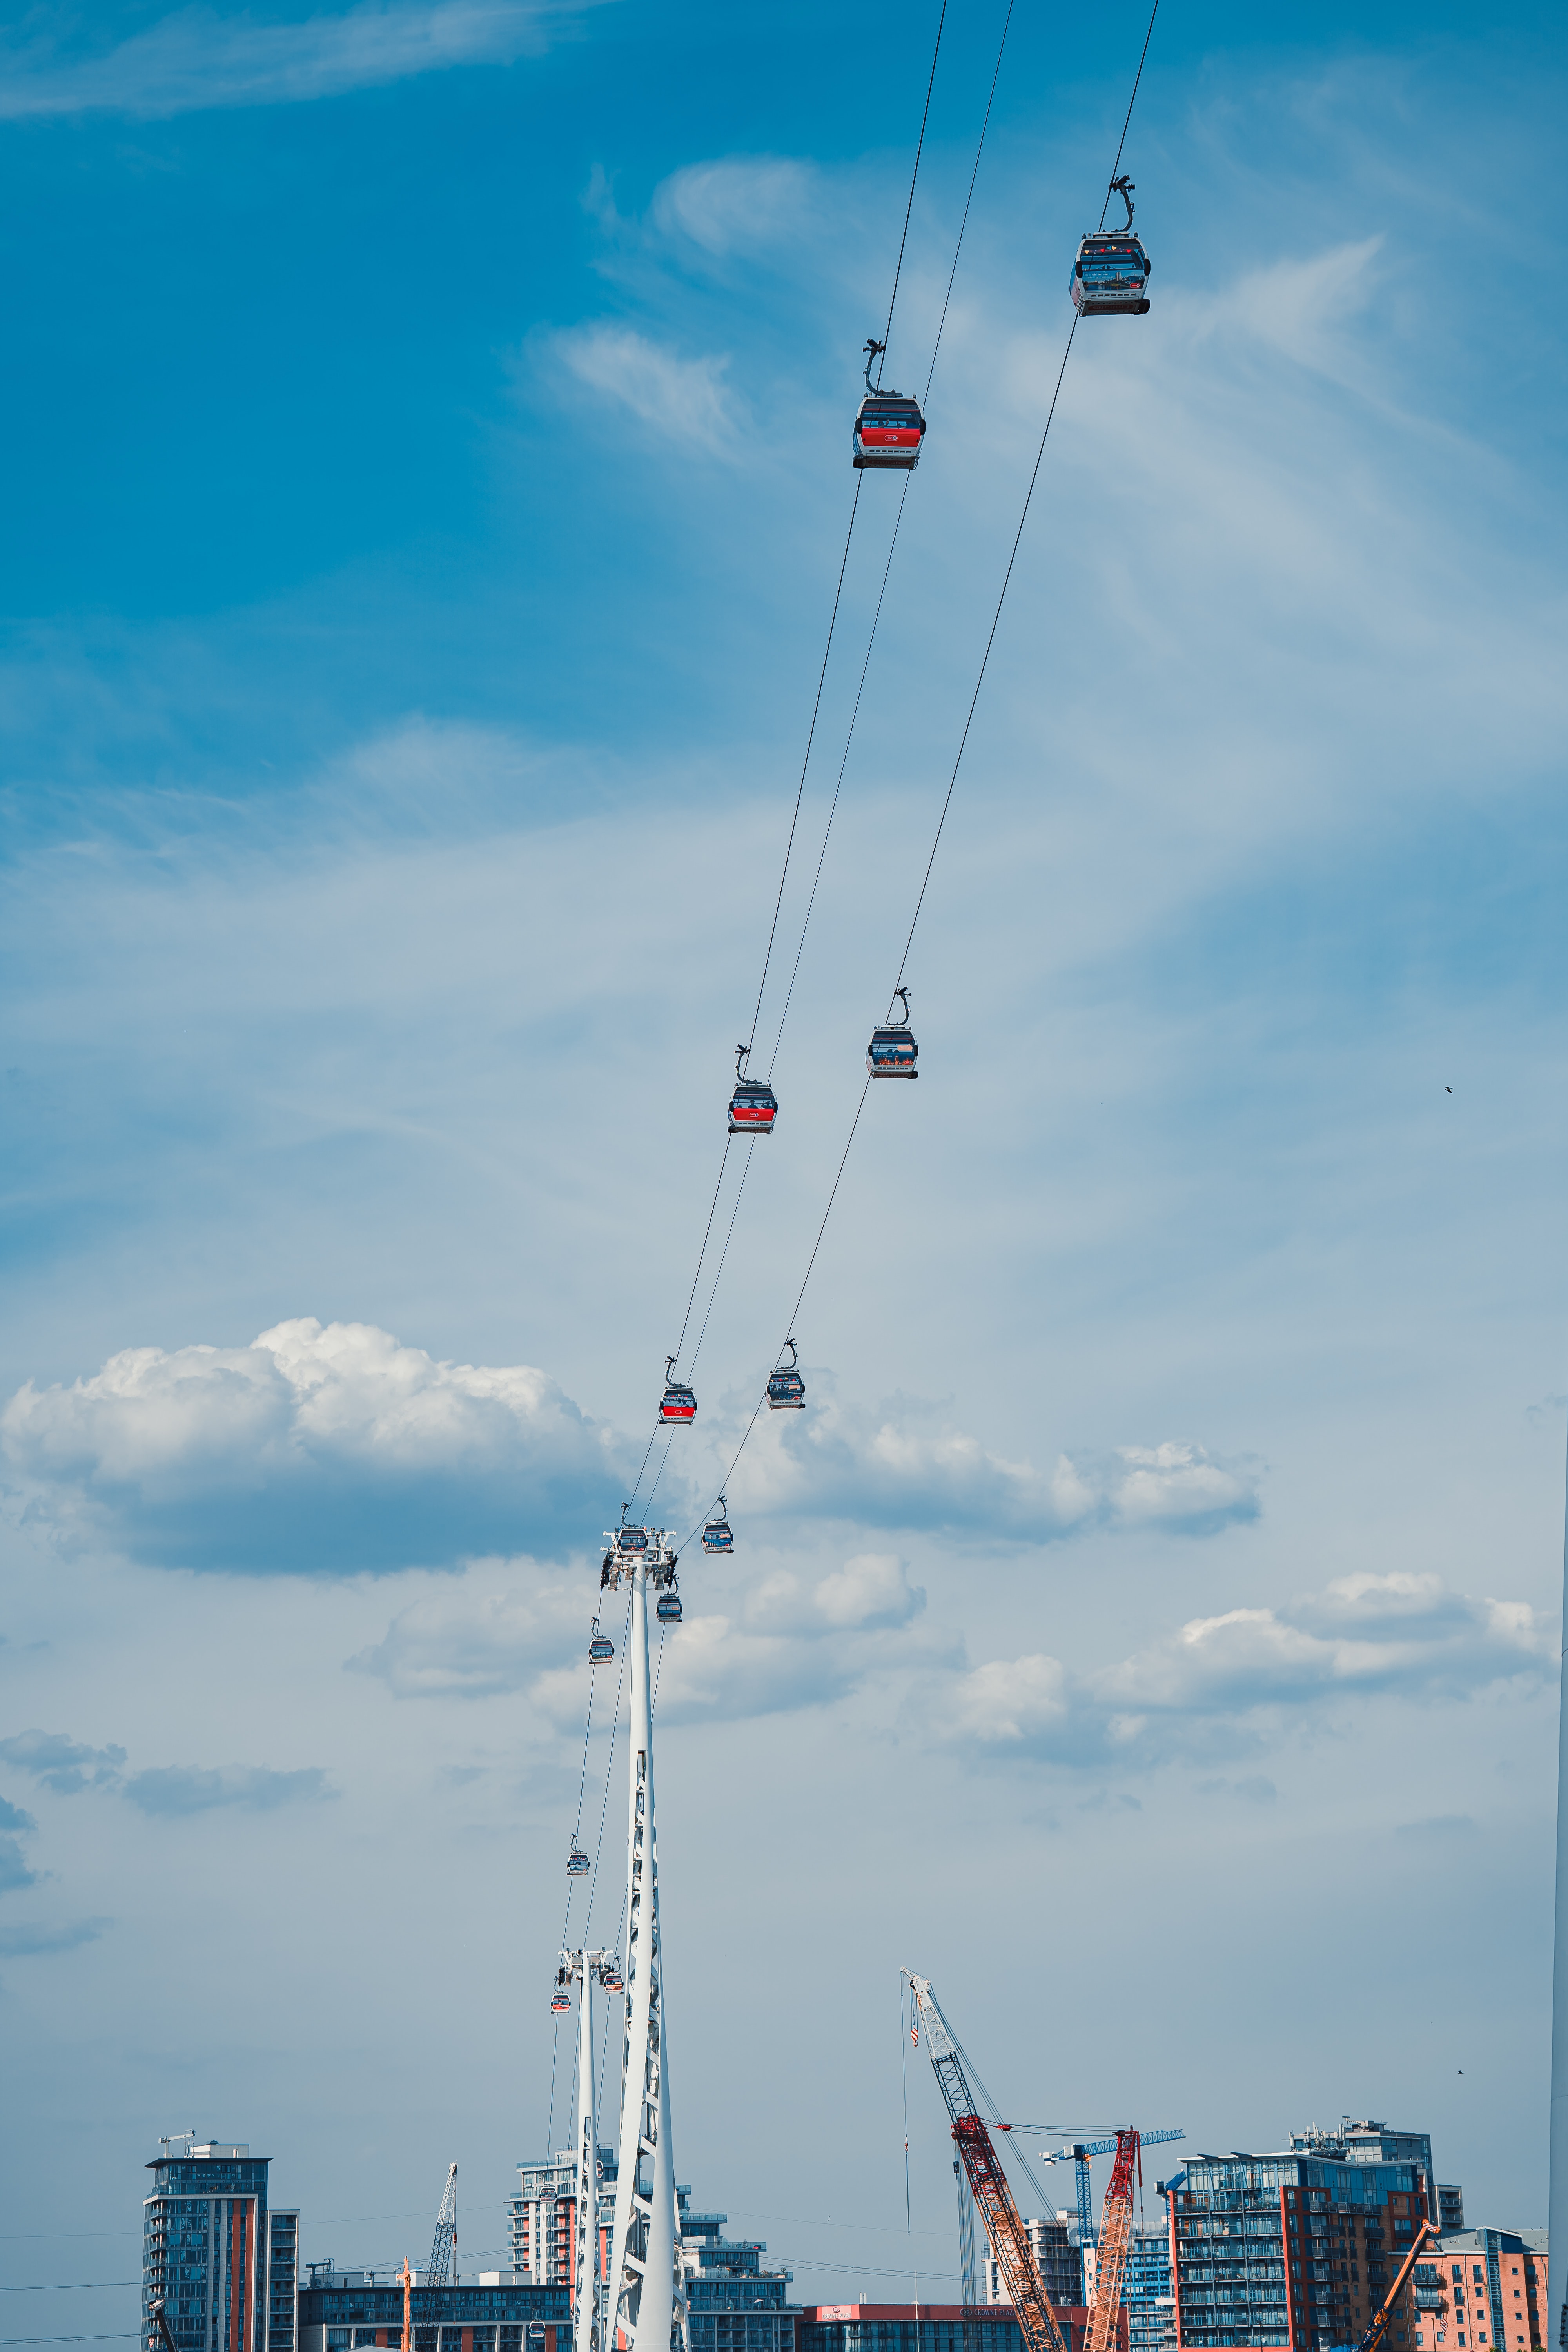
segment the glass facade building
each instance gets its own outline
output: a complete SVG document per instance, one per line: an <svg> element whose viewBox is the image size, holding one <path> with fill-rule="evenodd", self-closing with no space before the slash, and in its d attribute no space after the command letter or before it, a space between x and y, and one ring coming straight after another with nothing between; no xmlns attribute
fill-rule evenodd
<svg viewBox="0 0 1568 2352"><path fill-rule="evenodd" d="M678 2187L679 2224L690 2317L692 2352L797 2352L797 2326L805 2313L787 2297L791 2273L763 2264L764 2242L729 2241L721 2234L727 2216L721 2212L694 2213L689 2210L689 2189Z"/></svg>
<svg viewBox="0 0 1568 2352"><path fill-rule="evenodd" d="M1424 2210L1426 2182L1420 2164L1346 2161L1296 2152L1194 2158L1167 2186L1177 2340L1182 2347L1290 2347L1320 2352L1356 2345L1409 2250ZM1415 2352L1413 2287L1407 2283L1390 2320L1386 2352Z"/></svg>
<svg viewBox="0 0 1568 2352"><path fill-rule="evenodd" d="M251 2157L247 2147L190 2142L165 2143L165 2152L147 2164L155 2178L143 2205L142 2338L149 2347L159 2344L152 2304L161 2298L178 2352L294 2352L298 2213L268 2208L268 2158Z"/></svg>
<svg viewBox="0 0 1568 2352"><path fill-rule="evenodd" d="M571 2296L568 2285L540 2287L521 2284L459 2284L441 2288L415 2285L411 2296L415 2352L572 2352ZM354 2352L358 2347L400 2347L403 2319L403 2291L398 2272L342 2270L331 2263L310 2263L299 2297L299 2352Z"/></svg>

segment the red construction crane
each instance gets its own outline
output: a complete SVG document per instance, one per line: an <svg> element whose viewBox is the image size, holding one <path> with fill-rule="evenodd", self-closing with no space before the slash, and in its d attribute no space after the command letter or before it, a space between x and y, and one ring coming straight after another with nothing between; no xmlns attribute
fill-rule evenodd
<svg viewBox="0 0 1568 2352"><path fill-rule="evenodd" d="M960 2049L938 2005L929 1981L906 1970L920 2016L925 2024L928 2053L951 2118L952 2137L1028 2352L1068 2352L1062 2335L1047 2297L1030 2241L965 2074Z"/></svg>
<svg viewBox="0 0 1568 2352"><path fill-rule="evenodd" d="M1135 2167L1141 2182L1141 2140L1136 2129L1117 2130L1115 2157L1105 2196L1097 2253L1094 2288L1083 2352L1110 2352L1117 2336L1120 2306L1133 2216L1132 2183Z"/></svg>

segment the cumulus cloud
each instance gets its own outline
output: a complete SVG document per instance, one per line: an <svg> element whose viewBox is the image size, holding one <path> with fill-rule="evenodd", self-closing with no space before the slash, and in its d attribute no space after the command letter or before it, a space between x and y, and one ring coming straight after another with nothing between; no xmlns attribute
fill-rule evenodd
<svg viewBox="0 0 1568 2352"><path fill-rule="evenodd" d="M730 1486L731 1499L751 1514L773 1512L853 1517L869 1524L971 1532L1042 1541L1089 1529L1148 1528L1205 1535L1258 1515L1257 1475L1251 1465L1224 1463L1191 1441L1168 1440L1152 1446L1127 1444L1104 1456L1058 1456L1049 1471L993 1454L975 1437L944 1424L936 1408L901 1396L874 1413L817 1394L811 1412L780 1429L764 1417Z"/></svg>
<svg viewBox="0 0 1568 2352"><path fill-rule="evenodd" d="M437 5L374 5L280 23L258 22L248 12L225 16L205 6L177 10L99 56L62 59L38 43L0 58L0 119L113 111L137 117L162 117L196 110L308 101L465 64L505 64L545 48L552 30L584 12L586 0L437 0Z"/></svg>
<svg viewBox="0 0 1568 2352"><path fill-rule="evenodd" d="M372 1326L299 1319L278 1325L244 1348L130 1349L90 1378L39 1390L28 1382L0 1412L0 1445L31 1517L63 1528L107 1530L137 1559L198 1569L331 1574L438 1565L542 1536L549 1544L601 1518L622 1489L616 1442L539 1370L445 1363Z"/></svg>
<svg viewBox="0 0 1568 2352"><path fill-rule="evenodd" d="M558 332L547 348L578 383L626 410L660 436L722 457L735 452L738 428L733 399L726 385L729 357L707 354L685 359L634 330L604 321Z"/></svg>
<svg viewBox="0 0 1568 2352"><path fill-rule="evenodd" d="M976 1750L1077 1765L1138 1764L1254 1745L1269 1723L1359 1694L1460 1701L1504 1683L1537 1684L1555 1671L1552 1633L1528 1603L1469 1599L1431 1574L1345 1577L1281 1609L1243 1608L1190 1620L1173 1633L1106 1667L1080 1674L1044 1653L985 1663L962 1675L939 1706L941 1727L950 1742Z"/></svg>
<svg viewBox="0 0 1568 2352"><path fill-rule="evenodd" d="M0 1833L0 1893L15 1891L37 1883L37 1875L27 1864L17 1836Z"/></svg>
<svg viewBox="0 0 1568 2352"><path fill-rule="evenodd" d="M661 1721L747 1716L826 1702L853 1687L880 1654L879 1642L911 1626L925 1606L925 1594L910 1582L906 1563L892 1554L860 1554L815 1580L783 1570L747 1589L731 1613L687 1614L677 1635L663 1644L657 1697ZM513 1562L505 1590L486 1587L500 1565L488 1562L458 1583L416 1601L395 1618L382 1641L348 1662L352 1670L376 1675L398 1696L479 1697L524 1691L530 1714L553 1727L580 1720L585 1695L585 1615L595 1584ZM624 1618L604 1621L619 1645Z"/></svg>
<svg viewBox="0 0 1568 2352"><path fill-rule="evenodd" d="M77 1794L87 1787L114 1785L126 1759L126 1750L114 1744L100 1749L70 1738L68 1735L32 1729L0 1739L0 1760L24 1771L58 1795ZM23 1816L26 1827L33 1824Z"/></svg>
<svg viewBox="0 0 1568 2352"><path fill-rule="evenodd" d="M224 1807L268 1812L293 1803L319 1801L334 1794L322 1770L317 1768L287 1770L237 1766L216 1768L177 1766L145 1769L132 1776L125 1784L124 1794L141 1811L153 1816L186 1816Z"/></svg>

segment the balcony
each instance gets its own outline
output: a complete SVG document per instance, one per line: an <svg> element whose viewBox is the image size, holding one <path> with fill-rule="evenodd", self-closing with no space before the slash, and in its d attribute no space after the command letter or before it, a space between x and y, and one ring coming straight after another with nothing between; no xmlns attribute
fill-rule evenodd
<svg viewBox="0 0 1568 2352"><path fill-rule="evenodd" d="M1440 2287L1417 2285L1413 2292L1416 2310L1426 2312L1436 2312L1446 2308L1445 2297Z"/></svg>

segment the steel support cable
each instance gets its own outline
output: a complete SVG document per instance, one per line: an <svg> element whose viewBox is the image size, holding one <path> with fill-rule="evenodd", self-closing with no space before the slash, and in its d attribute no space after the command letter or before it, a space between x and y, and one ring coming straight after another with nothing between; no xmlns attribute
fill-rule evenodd
<svg viewBox="0 0 1568 2352"><path fill-rule="evenodd" d="M679 1363L703 1262L727 1163L732 1135L727 1133L719 1173L689 1297L688 1305L672 1361Z"/></svg>
<svg viewBox="0 0 1568 2352"><path fill-rule="evenodd" d="M929 884L987 668L991 652L1026 520L1080 314L1075 311L1021 514L994 612L933 841L889 1002L889 1013L902 979Z"/></svg>
<svg viewBox="0 0 1568 2352"><path fill-rule="evenodd" d="M905 473L895 525L836 785L825 829L823 843L802 929L791 981L769 1065L768 1076L771 1081L799 966L849 753L854 738L863 692L898 539L912 470ZM992 112L1015 0L1008 0L1008 5L964 205L922 400L922 408L928 404L948 313Z"/></svg>
<svg viewBox="0 0 1568 2352"><path fill-rule="evenodd" d="M922 407L928 401L965 232L993 107L1015 1L1008 0L1008 5L968 191L932 355Z"/></svg>
<svg viewBox="0 0 1568 2352"><path fill-rule="evenodd" d="M820 707L825 686L826 676L835 635L837 617L841 603L843 584L846 574L848 557L853 539L863 478L863 474L858 472L851 513L844 547L830 619L829 628L819 674L805 751L797 788L796 797L792 815L792 822L786 844L773 913L771 923L768 941L764 955L763 970L759 983L758 996L754 1007L747 1045L748 1055L755 1042L755 1036L769 970L771 965L772 950L774 943L783 898L793 853L793 845L798 824L804 793L804 788L815 740L815 733L820 712ZM929 117L929 112L934 83L934 79L940 56L941 44L944 26L947 0L942 0L942 4L931 68L928 78L928 85L919 136L917 142L917 149L911 173L910 186L906 206L906 215L900 237L900 241L888 316L887 326L883 341L885 345L890 329L897 296L912 211L912 205L918 184L918 176L923 152L923 142ZM719 1181L715 1189L714 1201L710 1212L709 1224L705 1232L704 1240L694 1276L691 1294L689 1297L689 1301L686 1318L682 1324L681 1339L683 1343L686 1327L689 1321L691 1305L700 1276L703 1255L706 1248L708 1232L711 1226L712 1219L723 1177L723 1163L721 1163ZM635 1502L651 1452L653 1440L650 1436L649 1444L640 1469L637 1484L634 1487L631 1500ZM679 1343L675 1360L679 1361ZM728 1154L728 1139L727 1137L725 1157L727 1160ZM901 520L902 503L900 499L900 516ZM878 610L879 614L880 604L879 599ZM880 383L880 369L878 375ZM987 114L987 121L989 118L989 105ZM895 527L895 540L897 533L897 527ZM884 590L887 582L884 577ZM934 370L934 352L932 364ZM967 205L965 215L967 218ZM907 491L907 479L905 487Z"/></svg>
<svg viewBox="0 0 1568 2352"><path fill-rule="evenodd" d="M976 683L938 824L932 848L899 969L893 996L901 982L970 731L1032 499L1080 314L1076 308L1015 539L987 639ZM1157 15L1159 0L1153 2L1112 170L1112 181L1121 157ZM1110 186L1101 212L1101 226L1109 205Z"/></svg>
<svg viewBox="0 0 1568 2352"><path fill-rule="evenodd" d="M823 840L802 926L790 981L768 1066L767 1078L771 1081L798 972L855 730L904 509L911 472L905 472L892 535L841 760L823 835Z"/></svg>
<svg viewBox="0 0 1568 2352"><path fill-rule="evenodd" d="M889 1013L904 972L931 877L974 715L988 667L991 653L1030 509L1051 425L1056 411L1080 314L1075 310L1074 319L1068 333L1047 417L1042 432L1023 508L994 610L979 671L939 818L935 835L899 968L898 976L889 1004ZM792 1330L816 1261L865 1105L871 1080L868 1073L835 1179L834 1183L801 1287L790 1317L789 1327ZM1154 0L1152 5L1121 139L1117 149L1116 164L1120 162L1149 47L1159 3ZM725 1490L752 1431L765 1398L765 1390L747 1424L726 1475ZM1044 2193L1029 2173L1032 2187L1043 2197Z"/></svg>
<svg viewBox="0 0 1568 2352"><path fill-rule="evenodd" d="M589 1906L584 1923L584 1940L586 1944L596 1894L597 1872L602 1854L603 1840L617 1734L631 1620L631 1596L628 1589L626 1617L620 1650L616 1693L610 1745L605 1765L605 1788L598 1834L595 1843L593 1875L590 1882Z"/></svg>
<svg viewBox="0 0 1568 2352"><path fill-rule="evenodd" d="M883 358L889 341L911 215L935 76L945 20L946 0L942 0L942 5L911 180L883 341ZM879 362L878 373L879 389L882 380L882 367Z"/></svg>
<svg viewBox="0 0 1568 2352"><path fill-rule="evenodd" d="M803 1279L789 1318L788 1329L793 1330L821 1244L869 1090L871 1077L868 1072L863 1086L862 1093L844 1149ZM766 1399L765 1387L742 1433L728 1469L721 1492L725 1492ZM699 1529L694 1526L684 1540L688 1545Z"/></svg>
<svg viewBox="0 0 1568 2352"><path fill-rule="evenodd" d="M864 474L858 471L851 515L846 538L808 735L775 904L748 1043L748 1054L754 1040L805 785L840 604L848 555L853 538Z"/></svg>
<svg viewBox="0 0 1568 2352"><path fill-rule="evenodd" d="M742 1176L723 1247L714 1279L703 1321L692 1356L693 1369L700 1357L729 1248L752 1163L749 1154L746 1168Z"/></svg>

